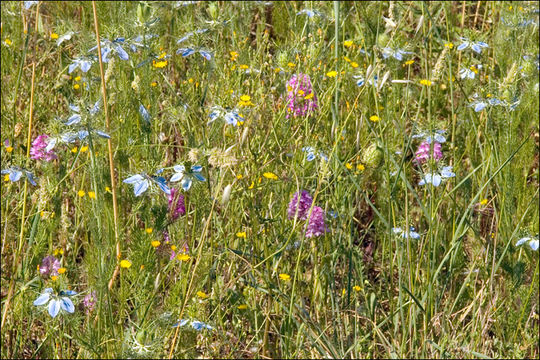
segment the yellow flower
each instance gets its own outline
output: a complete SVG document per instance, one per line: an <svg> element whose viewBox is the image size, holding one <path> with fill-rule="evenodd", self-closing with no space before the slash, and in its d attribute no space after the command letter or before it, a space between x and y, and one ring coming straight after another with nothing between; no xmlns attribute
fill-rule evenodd
<svg viewBox="0 0 540 360"><path fill-rule="evenodd" d="M76 146L72 148L71 151L73 153L77 153L78 149L78 147Z"/></svg>
<svg viewBox="0 0 540 360"><path fill-rule="evenodd" d="M5 174L4 177L4 182L9 182L10 180L9 176L10 178L10 175L9 174Z"/></svg>
<svg viewBox="0 0 540 360"><path fill-rule="evenodd" d="M280 279L284 281L289 281L290 279L290 275L284 273L280 273L279 276Z"/></svg>
<svg viewBox="0 0 540 360"><path fill-rule="evenodd" d="M9 46L12 45L12 41L8 38L7 37L4 41L5 45Z"/></svg>
<svg viewBox="0 0 540 360"><path fill-rule="evenodd" d="M274 69L275 74L276 73L279 73L281 70L282 69L278 67Z"/></svg>
<svg viewBox="0 0 540 360"><path fill-rule="evenodd" d="M453 43L445 43L445 44L444 46L450 49L451 49L455 46L454 45Z"/></svg>
<svg viewBox="0 0 540 360"><path fill-rule="evenodd" d="M249 189L253 189L254 187L254 183L253 180L248 188ZM7 180L5 181L9 181L9 175L6 175Z"/></svg>
<svg viewBox="0 0 540 360"><path fill-rule="evenodd" d="M359 164L356 166L357 170L362 171L366 170L365 169L365 166L363 164Z"/></svg>
<svg viewBox="0 0 540 360"><path fill-rule="evenodd" d="M237 237L242 238L246 238L247 236L246 232L237 232L236 235Z"/></svg>
<svg viewBox="0 0 540 360"><path fill-rule="evenodd" d="M485 198L481 200L480 203L480 204L484 206L488 203L488 199L485 199Z"/></svg>
<svg viewBox="0 0 540 360"><path fill-rule="evenodd" d="M76 91L77 90L80 88L80 85L78 84L74 84L73 87Z"/></svg>
<svg viewBox="0 0 540 360"><path fill-rule="evenodd" d="M189 254L181 253L177 255L176 258L181 261L187 262L190 258Z"/></svg>
<svg viewBox="0 0 540 360"><path fill-rule="evenodd" d="M268 179L278 180L276 179L278 179L277 175L271 172L266 172L262 174L264 175L263 176Z"/></svg>
<svg viewBox="0 0 540 360"><path fill-rule="evenodd" d="M56 33L51 33L50 36L51 39L58 39L59 37L60 36Z"/></svg>
<svg viewBox="0 0 540 360"><path fill-rule="evenodd" d="M431 81L426 79L423 79L418 82L422 85L429 86L433 85L432 84L432 82Z"/></svg>
<svg viewBox="0 0 540 360"><path fill-rule="evenodd" d="M243 95L240 97L241 101L247 102L251 100L251 97L248 95Z"/></svg>
<svg viewBox="0 0 540 360"><path fill-rule="evenodd" d="M309 94L304 97L305 100L308 100L313 98L314 97L314 93L313 92Z"/></svg>
<svg viewBox="0 0 540 360"><path fill-rule="evenodd" d="M243 70L249 69L249 66L245 64L241 64L240 66L239 64L239 68Z"/></svg>
<svg viewBox="0 0 540 360"><path fill-rule="evenodd" d="M240 310L244 310L248 308L249 307L245 304L241 304L240 306L239 304L237 308Z"/></svg>
<svg viewBox="0 0 540 360"><path fill-rule="evenodd" d="M95 199L96 197L96 196L95 192L91 191L90 192L89 190L88 195L90 199Z"/></svg>
<svg viewBox="0 0 540 360"><path fill-rule="evenodd" d="M351 40L346 40L348 41L344 41L343 45L348 48L352 46L355 43Z"/></svg>
<svg viewBox="0 0 540 360"><path fill-rule="evenodd" d="M369 119L371 120L369 121L376 122L380 120L380 118L376 115L372 115Z"/></svg>
<svg viewBox="0 0 540 360"><path fill-rule="evenodd" d="M290 61L287 65L292 69L293 68L297 65L291 62Z"/></svg>
<svg viewBox="0 0 540 360"><path fill-rule="evenodd" d="M350 63L352 61L346 56L342 57L344 58L344 60Z"/></svg>
<svg viewBox="0 0 540 360"><path fill-rule="evenodd" d="M177 250L177 246L176 245L172 245L170 246L172 251L176 251Z"/></svg>
<svg viewBox="0 0 540 360"><path fill-rule="evenodd" d="M111 193L113 192L111 190L110 187L106 186L105 189L106 192Z"/></svg>
<svg viewBox="0 0 540 360"><path fill-rule="evenodd" d="M166 57L165 56L168 54L165 52L161 53L158 57L158 59L162 59Z"/></svg>
<svg viewBox="0 0 540 360"><path fill-rule="evenodd" d="M59 277L54 275L50 277L52 278L51 279L53 282L57 280L58 278Z"/></svg>
<svg viewBox="0 0 540 360"><path fill-rule="evenodd" d="M151 242L152 247L157 248L159 245L160 247L161 242L157 240L155 240Z"/></svg>
<svg viewBox="0 0 540 360"><path fill-rule="evenodd" d="M361 291L361 287L357 285L356 284L353 288L353 290L357 292Z"/></svg>
<svg viewBox="0 0 540 360"><path fill-rule="evenodd" d="M157 61L154 60L153 62L153 66L156 68L161 68L165 67L168 63L168 61L167 60Z"/></svg>
<svg viewBox="0 0 540 360"><path fill-rule="evenodd" d="M61 248L57 248L59 249L55 249L53 253L55 257L56 256L65 254L64 253L64 250Z"/></svg>
<svg viewBox="0 0 540 360"><path fill-rule="evenodd" d="M347 169L351 170L353 167L354 166L350 163L346 163L345 165Z"/></svg>
<svg viewBox="0 0 540 360"><path fill-rule="evenodd" d="M120 261L120 267L122 268L126 268L126 269L131 267L132 263L128 260L125 259Z"/></svg>
<svg viewBox="0 0 540 360"><path fill-rule="evenodd" d="M237 53L239 52L234 51L230 51L231 61L235 61L239 54Z"/></svg>
<svg viewBox="0 0 540 360"><path fill-rule="evenodd" d="M74 81L80 81L81 80L81 76L78 76L74 78Z"/></svg>
<svg viewBox="0 0 540 360"><path fill-rule="evenodd" d="M147 234L151 234L153 232L153 228L146 228L145 231Z"/></svg>
<svg viewBox="0 0 540 360"><path fill-rule="evenodd" d="M359 65L359 64L355 62L351 62L350 64L353 68L357 68Z"/></svg>
<svg viewBox="0 0 540 360"><path fill-rule="evenodd" d="M196 294L199 298L204 299L208 298L208 296L205 292L201 291L198 291Z"/></svg>
<svg viewBox="0 0 540 360"><path fill-rule="evenodd" d="M333 78L337 76L337 72L333 70L329 72L326 75L331 78Z"/></svg>
<svg viewBox="0 0 540 360"><path fill-rule="evenodd" d="M250 106L254 104L251 101L251 97L248 95L242 95L238 104L240 106Z"/></svg>
<svg viewBox="0 0 540 360"><path fill-rule="evenodd" d="M243 178L243 175L241 174L239 174L235 177L240 180L241 179Z"/></svg>
<svg viewBox="0 0 540 360"><path fill-rule="evenodd" d="M87 146L82 146L80 150L80 152L86 152L88 150L88 146L86 145Z"/></svg>
<svg viewBox="0 0 540 360"><path fill-rule="evenodd" d="M84 197L86 193L84 192L86 191L81 190L80 189L77 193L78 196L82 198L83 197Z"/></svg>
<svg viewBox="0 0 540 360"><path fill-rule="evenodd" d="M416 61L413 59L409 60L408 60L403 64L406 65L411 65Z"/></svg>
<svg viewBox="0 0 540 360"><path fill-rule="evenodd" d="M65 273L67 269L64 267L62 267L57 270L58 274L63 274Z"/></svg>
<svg viewBox="0 0 540 360"><path fill-rule="evenodd" d="M302 96L303 94L304 96L304 91L303 90L299 90L298 93L298 95Z"/></svg>
<svg viewBox="0 0 540 360"><path fill-rule="evenodd" d="M7 146L6 148L6 152L11 153L13 151L13 147L11 146Z"/></svg>
<svg viewBox="0 0 540 360"><path fill-rule="evenodd" d="M157 86L157 82L153 81L155 82L153 82L150 84L152 87L156 87Z"/></svg>

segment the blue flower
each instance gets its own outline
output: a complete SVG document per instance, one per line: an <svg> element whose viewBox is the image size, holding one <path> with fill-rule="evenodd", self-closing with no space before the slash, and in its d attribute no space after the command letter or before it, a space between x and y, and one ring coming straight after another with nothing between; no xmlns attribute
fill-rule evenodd
<svg viewBox="0 0 540 360"><path fill-rule="evenodd" d="M423 178L422 178L418 184L420 185L431 184L436 187L437 187L441 184L442 180L453 177L455 177L455 173L453 172L452 171L453 166L446 166L438 173L426 173Z"/></svg>
<svg viewBox="0 0 540 360"><path fill-rule="evenodd" d="M447 132L444 130L435 130L433 134L434 135L428 135L424 132L419 133L419 134L412 135L413 140L414 139L419 138L424 138L427 143L430 144L434 141L442 144L446 142L446 137L443 135Z"/></svg>
<svg viewBox="0 0 540 360"><path fill-rule="evenodd" d="M411 225L408 231L405 231L399 227L392 228L393 233L397 235L401 235L404 238L420 239L420 234L416 232L414 227L412 226Z"/></svg>
<svg viewBox="0 0 540 360"><path fill-rule="evenodd" d="M537 251L539 248L539 241L538 237L535 238L531 237L524 237L519 240L518 241L515 246L520 246L524 244L528 244L532 250Z"/></svg>
<svg viewBox="0 0 540 360"><path fill-rule="evenodd" d="M464 67L459 71L459 75L461 79L469 78L470 79L474 79L476 74L473 70L472 70L468 68Z"/></svg>
<svg viewBox="0 0 540 360"><path fill-rule="evenodd" d="M129 47L132 52L137 52L138 48L145 48L149 47L144 44L144 43L151 39L158 37L157 35L153 34L148 34L144 35L139 35L134 38L130 41Z"/></svg>
<svg viewBox="0 0 540 360"><path fill-rule="evenodd" d="M203 182L207 180L200 174L202 170L202 166L196 165L191 166L191 171L187 172L185 170L185 165L176 165L173 167L175 174L171 177L170 181L173 182L181 181L181 185L184 191L188 191L191 187L194 179L198 181Z"/></svg>
<svg viewBox="0 0 540 360"><path fill-rule="evenodd" d="M206 32L210 29L204 28L202 29L198 29L192 32L186 33L183 37L179 39L176 43L179 44L187 40L196 34L201 34Z"/></svg>
<svg viewBox="0 0 540 360"><path fill-rule="evenodd" d="M181 48L176 51L176 54L181 54L183 58L184 57L187 57L197 52L204 58L207 60L211 60L212 58L212 54L208 51L203 49L185 48Z"/></svg>
<svg viewBox="0 0 540 360"><path fill-rule="evenodd" d="M203 329L212 330L213 330L213 327L201 321L195 320L191 320L191 325L195 330L200 331ZM190 323L190 320L186 319L181 319L181 320L172 326L173 327L183 327Z"/></svg>
<svg viewBox="0 0 540 360"><path fill-rule="evenodd" d="M310 146L302 147L302 151L307 153L306 160L309 162L313 161L317 156L317 155L324 161L328 161L328 157L324 152L320 151L318 151L314 148Z"/></svg>
<svg viewBox="0 0 540 360"><path fill-rule="evenodd" d="M490 46L486 43L481 41L475 42L473 42L468 39L464 37L459 38L464 42L458 46L456 50L461 51L469 47L474 51L479 54L481 53L483 47L488 47Z"/></svg>
<svg viewBox="0 0 540 360"><path fill-rule="evenodd" d="M364 76L360 75L353 76L353 78L357 79L356 81L356 85L360 87L365 85L366 83ZM378 85L378 77L379 76L375 75L367 81L368 84L377 87Z"/></svg>
<svg viewBox="0 0 540 360"><path fill-rule="evenodd" d="M9 177L10 181L15 182L19 181L23 174L26 176L28 180L33 186L37 186L33 173L25 169L15 166L11 166L10 168L1 170L1 174L4 175L9 174Z"/></svg>
<svg viewBox="0 0 540 360"><path fill-rule="evenodd" d="M34 5L40 2L38 1L24 1L24 6L26 10L27 10Z"/></svg>
<svg viewBox="0 0 540 360"><path fill-rule="evenodd" d="M103 38L100 44L101 48L101 57L103 62L108 64L109 58L109 54L113 52L117 54L118 57L122 60L129 60L129 56L122 46L125 42L125 40L122 36L112 41ZM97 45L89 50L89 52L93 52L97 49Z"/></svg>
<svg viewBox="0 0 540 360"><path fill-rule="evenodd" d="M239 115L238 110L236 108L232 110L226 110L219 106L215 106L209 115L210 119L207 124L209 124L220 118L223 118L227 124L237 126L238 122L242 122L245 121L243 117Z"/></svg>
<svg viewBox="0 0 540 360"><path fill-rule="evenodd" d="M156 184L160 189L168 195L171 193L170 188L166 184L166 179L160 176L149 176L144 173L140 173L142 174L137 174L130 177L122 181L125 183L134 185L134 193L136 197L141 195L146 192L152 183Z"/></svg>
<svg viewBox="0 0 540 360"><path fill-rule="evenodd" d="M303 9L296 13L297 17L299 15L307 15L310 19L315 17L316 16L322 17L323 15L320 11L316 10Z"/></svg>
<svg viewBox="0 0 540 360"><path fill-rule="evenodd" d="M415 54L412 52L408 52L401 49L397 48L395 50L389 47L385 47L382 49L382 53L383 59L386 59L391 56L397 60L400 61L404 60L403 59L403 55L408 55Z"/></svg>
<svg viewBox="0 0 540 360"><path fill-rule="evenodd" d="M87 58L78 58L73 60L72 64L69 65L68 69L68 73L71 74L75 69L80 68L84 73L88 72L92 64L92 60L91 60Z"/></svg>
<svg viewBox="0 0 540 360"><path fill-rule="evenodd" d="M140 104L139 108L139 112L141 116L146 123L150 124L150 121L151 117L146 107L141 104Z"/></svg>
<svg viewBox="0 0 540 360"><path fill-rule="evenodd" d="M58 296L53 294L53 288L46 288L42 293L33 303L34 306L48 305L48 311L50 316L54 318L58 315L61 309L69 313L74 313L75 308L73 303L69 297L78 294L74 291L70 290L60 291Z"/></svg>

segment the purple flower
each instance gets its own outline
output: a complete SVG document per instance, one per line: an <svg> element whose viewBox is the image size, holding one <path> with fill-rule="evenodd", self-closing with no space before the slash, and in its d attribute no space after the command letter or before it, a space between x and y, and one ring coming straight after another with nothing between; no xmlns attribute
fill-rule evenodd
<svg viewBox="0 0 540 360"><path fill-rule="evenodd" d="M83 304L85 308L86 314L88 314L94 310L97 299L97 296L96 291L92 291L86 295L83 300Z"/></svg>
<svg viewBox="0 0 540 360"><path fill-rule="evenodd" d="M328 229L324 221L324 213L323 209L317 206L314 206L310 216L306 231L306 238L317 237L322 235L329 230Z"/></svg>
<svg viewBox="0 0 540 360"><path fill-rule="evenodd" d="M313 200L309 193L305 190L301 190L300 197L299 199L299 192L296 192L290 202L288 208L288 218L293 220L296 215L301 220L305 220L311 207Z"/></svg>
<svg viewBox="0 0 540 360"><path fill-rule="evenodd" d="M287 113L286 118L290 118L291 112L294 117L300 116L304 116L309 114L317 109L317 98L314 94L311 81L309 76L305 74L300 73L292 76L290 80L287 83Z"/></svg>
<svg viewBox="0 0 540 360"><path fill-rule="evenodd" d="M184 195L179 193L177 189L171 188L168 200L168 209L171 215L172 220L176 220L180 216L185 215L185 208Z"/></svg>
<svg viewBox="0 0 540 360"><path fill-rule="evenodd" d="M437 142L433 142L433 149L432 151L431 146L427 141L423 141L419 146L419 147L415 154L415 159L417 163L421 164L427 162L430 158L430 157L437 161L441 160L443 156L441 144Z"/></svg>
<svg viewBox="0 0 540 360"><path fill-rule="evenodd" d="M39 265L39 270L40 274L44 277L51 276L57 276L58 274L58 270L61 266L60 261L50 254L49 256L44 257L40 266Z"/></svg>
<svg viewBox="0 0 540 360"><path fill-rule="evenodd" d="M37 137L32 143L32 146L30 150L31 159L37 160L41 160L50 161L58 157L52 149L47 151L46 146L47 148L48 142L47 140L49 135L43 134Z"/></svg>

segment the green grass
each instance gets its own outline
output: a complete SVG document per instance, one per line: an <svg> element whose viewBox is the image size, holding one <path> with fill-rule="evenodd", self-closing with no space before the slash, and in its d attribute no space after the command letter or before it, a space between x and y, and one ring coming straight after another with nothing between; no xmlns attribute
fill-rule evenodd
<svg viewBox="0 0 540 360"><path fill-rule="evenodd" d="M2 358L254 358L354 358L539 357L539 254L528 246L514 246L521 237L539 235L538 21L537 2L277 2L201 2L178 7L175 2L97 2L100 38L128 40L143 34L157 34L134 54L124 45L130 59L104 63L118 214L114 210L107 141L95 135L72 144L58 143L54 150L59 158L48 162L27 157L27 141L43 133L55 138L70 128L62 124L73 113L68 104L80 105L82 112L103 97L98 57L86 74L79 69L68 75L68 65L97 45L92 2L43 2L26 10L21 2L1 2L2 143L7 139L13 150L2 144L2 170L17 165L33 172L39 185L33 187L24 176L17 183L2 178L2 278ZM153 174L160 168L168 181L176 164L202 164L205 180L184 193L187 214L172 222L167 198L155 185L138 198L124 179L139 173ZM287 207L294 192L305 189L313 196L313 205L324 209L329 231L321 237L305 238L305 221L287 219ZM312 115L287 118L287 81L296 73L309 74L319 107ZM33 306L34 300L47 288L76 290L74 314L63 312L51 319L45 306ZM442 161L418 165L413 161L421 140L412 135L446 130ZM212 107L238 108L245 121L235 127L220 119L208 124ZM443 180L440 186L418 185L424 174L452 164L456 177ZM36 270L46 255L55 255L67 271L54 280ZM479 99L497 99L517 107L489 106L478 112L470 105L476 93ZM106 130L104 106L95 116L82 115L84 126ZM458 51L462 36L489 44L479 55L469 48ZM209 50L214 55L209 62L198 53L182 58L175 50L187 46ZM214 329L197 331L190 326L172 328L179 319L200 320ZM392 228L412 226L421 236L416 240L395 235ZM401 61L381 56L385 47L410 51ZM306 161L306 145L324 152L329 160ZM188 261L169 260L171 245L187 249ZM86 313L82 299L94 290L97 298L95 310ZM459 71L474 65L475 79L460 79ZM58 46L50 34L62 35L73 30L73 36ZM176 44L186 33L205 28L209 30ZM163 52L170 56L162 68L152 65ZM301 9L319 10L323 16L296 15ZM148 124L138 112L142 103L152 116ZM239 106L241 95L249 95L252 105ZM367 77L365 86L357 86L355 76ZM120 260L129 260L131 268L119 268ZM222 200L226 186L231 186L230 198ZM167 229L171 243L165 244L163 231ZM535 23L517 26L529 18Z"/></svg>

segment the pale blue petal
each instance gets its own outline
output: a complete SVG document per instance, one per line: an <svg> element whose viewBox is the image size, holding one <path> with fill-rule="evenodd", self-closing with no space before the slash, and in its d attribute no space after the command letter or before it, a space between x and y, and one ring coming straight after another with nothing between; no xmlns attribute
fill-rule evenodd
<svg viewBox="0 0 540 360"><path fill-rule="evenodd" d="M109 139L112 137L106 133L102 131L98 130L94 130L95 133L99 136L103 138Z"/></svg>
<svg viewBox="0 0 540 360"><path fill-rule="evenodd" d="M121 60L129 60L129 56L125 50L119 45L118 44L115 48L116 51L118 55Z"/></svg>
<svg viewBox="0 0 540 360"><path fill-rule="evenodd" d="M44 293L40 295L33 303L34 306L40 306L45 304L49 301L50 297L50 293Z"/></svg>
<svg viewBox="0 0 540 360"><path fill-rule="evenodd" d="M184 176L183 172L178 172L176 173L172 176L170 180L171 182L175 182L180 181L183 177Z"/></svg>
<svg viewBox="0 0 540 360"><path fill-rule="evenodd" d="M65 124L66 125L68 126L79 123L81 120L81 115L77 114L74 114L69 118Z"/></svg>
<svg viewBox="0 0 540 360"><path fill-rule="evenodd" d="M68 73L71 74L78 66L79 68L79 62L77 61L69 65L68 69Z"/></svg>
<svg viewBox="0 0 540 360"><path fill-rule="evenodd" d="M202 57L209 61L210 61L212 57L211 53L208 52L203 50L200 50L199 52Z"/></svg>
<svg viewBox="0 0 540 360"><path fill-rule="evenodd" d="M91 62L87 60L82 60L80 63L81 70L85 73L88 72L91 66Z"/></svg>
<svg viewBox="0 0 540 360"><path fill-rule="evenodd" d="M60 305L62 309L69 313L73 313L75 309L73 302L67 297L62 297L60 301Z"/></svg>
<svg viewBox="0 0 540 360"><path fill-rule="evenodd" d="M457 51L460 51L465 49L469 46L469 42L465 42L461 44L457 47Z"/></svg>
<svg viewBox="0 0 540 360"><path fill-rule="evenodd" d="M185 170L185 166L183 165L175 165L173 168L175 172L184 172Z"/></svg>
<svg viewBox="0 0 540 360"><path fill-rule="evenodd" d="M198 173L195 173L193 174L195 178L199 181L203 182L207 180L202 176L202 175Z"/></svg>
<svg viewBox="0 0 540 360"><path fill-rule="evenodd" d="M479 112L483 110L486 107L486 103L482 102L478 103L477 103L474 108L475 112Z"/></svg>
<svg viewBox="0 0 540 360"><path fill-rule="evenodd" d="M60 291L59 295L62 296L73 296L77 294L78 293L72 290L62 290L64 291Z"/></svg>
<svg viewBox="0 0 540 360"><path fill-rule="evenodd" d="M529 242L529 246L530 246L532 250L537 251L539 248L539 240L535 239Z"/></svg>
<svg viewBox="0 0 540 360"><path fill-rule="evenodd" d="M12 182L16 182L19 181L23 174L22 171L17 170L13 169L12 168L9 178Z"/></svg>
<svg viewBox="0 0 540 360"><path fill-rule="evenodd" d="M181 185L184 191L188 191L190 188L192 184L192 179L190 177L186 177L182 180Z"/></svg>
<svg viewBox="0 0 540 360"><path fill-rule="evenodd" d="M136 197L140 196L142 194L148 189L149 185L150 185L148 180L147 179L143 179L145 180L139 182L134 185L134 193Z"/></svg>
<svg viewBox="0 0 540 360"><path fill-rule="evenodd" d="M191 167L191 170L194 172L201 172L202 170L202 166L200 165L195 165Z"/></svg>
<svg viewBox="0 0 540 360"><path fill-rule="evenodd" d="M144 178L144 177L138 174L136 174L122 181L125 183L130 184L131 184L142 181Z"/></svg>
<svg viewBox="0 0 540 360"><path fill-rule="evenodd" d="M525 243L530 240L532 239L529 237L525 237L518 240L518 241L515 245L516 247L521 245Z"/></svg>
<svg viewBox="0 0 540 360"><path fill-rule="evenodd" d="M29 182L34 186L37 186L37 184L32 173L28 171L25 171L27 177Z"/></svg>
<svg viewBox="0 0 540 360"><path fill-rule="evenodd" d="M432 182L433 186L438 187L440 185L441 181L442 180L440 175L436 174L434 174L432 178Z"/></svg>
<svg viewBox="0 0 540 360"><path fill-rule="evenodd" d="M48 309L48 311L51 317L53 317L53 318L57 316L59 312L61 307L60 302L59 300L52 299L49 304Z"/></svg>

